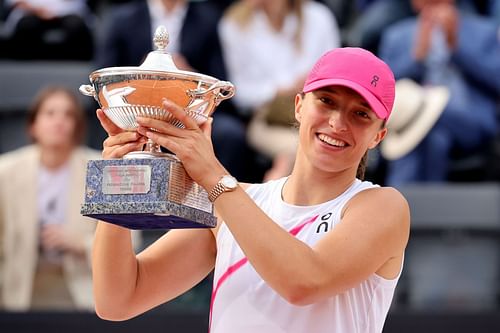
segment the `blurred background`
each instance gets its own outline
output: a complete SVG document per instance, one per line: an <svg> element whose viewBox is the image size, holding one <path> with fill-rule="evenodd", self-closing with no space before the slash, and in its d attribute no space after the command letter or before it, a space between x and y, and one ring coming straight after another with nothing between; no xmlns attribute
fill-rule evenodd
<svg viewBox="0 0 500 333"><path fill-rule="evenodd" d="M406 252L404 268L385 327L384 332L500 332L500 99L500 0L272 0L287 3L286 10L273 16L265 11L267 0L70 0L0 0L0 181L0 332L140 332L207 332L211 285L210 276L188 293L137 318L124 322L114 323L101 320L93 313L91 299L86 303L80 299L64 262L46 263L48 248L84 257L86 248L72 249L65 240L54 245L39 235L31 237L19 219L14 241L8 227L16 214L8 201L15 197L17 210L30 210L21 203L30 191L15 183L30 162L19 157L26 147L38 146L43 151L55 152L35 131L44 103L39 101L41 92L54 86L67 88L83 111L83 119L71 125L84 133L78 145L99 151L106 136L95 117L96 101L78 93L78 86L89 83L88 74L97 69L116 66L139 66L152 48L152 35L157 24L165 24L171 35L171 43L167 48L179 68L198 72L233 82L238 90L232 101L223 102L214 114L214 142L216 153L227 169L242 182L258 182L282 176L290 172L296 133L289 116L293 113L293 95L300 91L305 75L317 58L327 49L343 46L361 46L378 55L390 65L398 81L393 115L388 124L391 134L383 145L369 154L366 179L375 183L397 187L409 201L412 215L411 238ZM61 173L56 177L36 178L39 192L55 183L70 191L75 191ZM166 231L144 231L136 235L138 251L152 243ZM22 252L24 245L39 248L39 258L19 259L6 248ZM40 210L41 200L31 208L37 221L57 214L57 210ZM60 103L51 110L72 110L77 107L62 107ZM17 294L10 291L17 288L26 290ZM7 184L12 180L14 189L7 190ZM71 231L60 236L69 240Z"/></svg>

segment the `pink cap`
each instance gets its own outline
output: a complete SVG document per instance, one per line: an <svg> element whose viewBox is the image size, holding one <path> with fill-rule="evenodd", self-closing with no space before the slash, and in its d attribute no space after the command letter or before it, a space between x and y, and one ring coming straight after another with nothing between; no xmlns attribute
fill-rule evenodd
<svg viewBox="0 0 500 333"><path fill-rule="evenodd" d="M370 52L360 48L346 47L331 50L324 54L316 63L308 75L303 90L306 93L328 86L337 85L344 86L352 89L361 95L368 103L379 118L387 120L392 110L395 94L395 81L393 73L387 64Z"/></svg>

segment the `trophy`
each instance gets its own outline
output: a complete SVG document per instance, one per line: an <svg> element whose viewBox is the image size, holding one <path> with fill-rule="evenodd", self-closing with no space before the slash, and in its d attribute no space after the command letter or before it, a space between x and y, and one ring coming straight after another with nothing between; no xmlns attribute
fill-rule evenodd
<svg viewBox="0 0 500 333"><path fill-rule="evenodd" d="M132 229L154 229L199 228L216 227L216 218L213 213L213 204L209 201L207 192L190 178L179 160L172 154L162 152L158 144L148 140L143 151L132 152L119 159L89 161L87 167L85 199L80 214ZM167 98L183 108L187 114L199 124L205 122L220 102L234 96L234 86L229 82L193 72L179 70L166 50L168 42L168 33L164 27L160 26L155 33L153 41L157 49L149 53L142 65L138 67L116 67L100 69L91 73L89 77L91 85L82 85L79 90L85 95L94 97L110 120L123 130L134 131L138 126L136 120L138 116L164 120L178 127L185 126L162 107L162 99Z"/></svg>

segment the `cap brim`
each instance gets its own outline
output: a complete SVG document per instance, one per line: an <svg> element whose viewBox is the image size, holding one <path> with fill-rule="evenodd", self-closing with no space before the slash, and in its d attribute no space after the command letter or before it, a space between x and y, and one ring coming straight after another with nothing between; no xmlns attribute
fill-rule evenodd
<svg viewBox="0 0 500 333"><path fill-rule="evenodd" d="M361 85L355 82L349 80L343 79L322 79L314 82L304 87L304 91L305 93L320 89L329 86L343 86L352 89L361 95L368 103L371 108L380 119L387 119L389 113L383 103L378 99L367 89Z"/></svg>
<svg viewBox="0 0 500 333"><path fill-rule="evenodd" d="M401 133L391 130L390 121L388 125L388 132L381 144L381 155L388 160L395 160L404 156L413 150L424 138L438 120L441 114L444 110L449 99L449 90L445 87L437 86L430 89L426 95L426 107L419 116L405 131ZM393 111L398 113L398 110Z"/></svg>

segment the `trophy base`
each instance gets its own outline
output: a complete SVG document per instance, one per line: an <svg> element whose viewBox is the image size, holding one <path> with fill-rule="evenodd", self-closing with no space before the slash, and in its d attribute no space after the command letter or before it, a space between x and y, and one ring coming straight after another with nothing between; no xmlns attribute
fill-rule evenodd
<svg viewBox="0 0 500 333"><path fill-rule="evenodd" d="M80 214L135 230L154 229L201 228L215 227L217 220L213 213L213 205L208 199L208 195L205 190L193 181L186 173L182 165L177 159L169 157L159 157L155 158L137 158L106 160L92 160L88 162L87 171L85 200Z"/></svg>
<svg viewBox="0 0 500 333"><path fill-rule="evenodd" d="M124 202L115 204L83 204L81 211L82 215L131 229L140 230L165 229L194 228L211 228L216 226L216 219L212 214L182 206L166 202L157 202L144 205L132 202Z"/></svg>

